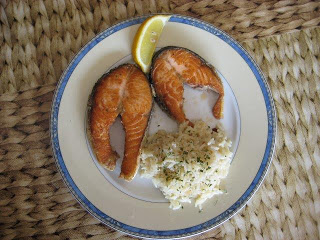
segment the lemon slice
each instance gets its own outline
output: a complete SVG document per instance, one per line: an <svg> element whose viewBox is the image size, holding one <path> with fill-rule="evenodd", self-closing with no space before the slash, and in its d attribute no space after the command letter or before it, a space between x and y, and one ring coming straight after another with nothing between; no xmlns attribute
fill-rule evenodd
<svg viewBox="0 0 320 240"><path fill-rule="evenodd" d="M147 73L149 71L153 54L155 50L156 46L166 22L170 19L170 15L156 15L146 19L141 25L138 30L133 41L132 52L134 60L141 68L143 72Z"/></svg>

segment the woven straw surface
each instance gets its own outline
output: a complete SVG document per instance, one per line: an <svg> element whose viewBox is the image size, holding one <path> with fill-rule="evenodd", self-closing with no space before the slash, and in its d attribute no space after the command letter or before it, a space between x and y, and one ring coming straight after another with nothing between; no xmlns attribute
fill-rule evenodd
<svg viewBox="0 0 320 240"><path fill-rule="evenodd" d="M278 118L278 127L276 153L271 167L265 181L254 197L241 212L218 228L192 239L212 239L216 238L239 239L320 239L320 196L319 192L320 178L320 45L320 2L283 0L279 1L238 1L212 0L194 1L187 0L157 1L69 1L59 0L37 1L12 1L0 0L0 186L0 239L67 239L84 238L93 239L132 239L123 234L115 231L101 224L82 209L69 192L57 171L50 147L49 132L49 118L50 106L56 82L67 64L78 50L97 33L114 23L129 17L154 12L173 12L191 15L208 21L225 30L241 42L256 60L267 77L275 101Z"/></svg>

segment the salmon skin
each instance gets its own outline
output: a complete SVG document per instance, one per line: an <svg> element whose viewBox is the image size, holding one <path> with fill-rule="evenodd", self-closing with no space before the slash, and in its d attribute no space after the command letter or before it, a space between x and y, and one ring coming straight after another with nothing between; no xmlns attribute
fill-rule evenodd
<svg viewBox="0 0 320 240"><path fill-rule="evenodd" d="M184 82L194 88L207 89L211 89L219 94L218 100L213 107L212 111L215 118L219 119L223 118L224 92L222 81L218 76L216 70L197 54L185 48L171 46L160 49L153 58L150 73L150 78L154 89L156 93L156 99L160 106L165 110L180 123L187 121L193 127L193 123L187 119L183 110L183 94L184 90L183 86Z"/></svg>
<svg viewBox="0 0 320 240"><path fill-rule="evenodd" d="M93 89L89 102L89 116L88 120L89 126L88 131L89 138L98 161L103 167L109 170L114 170L119 156L111 147L110 142L109 129L119 114L125 131L125 145L124 156L121 167L121 172L119 177L128 181L132 180L138 171L140 160L139 156L141 146L148 124L152 106L152 97L150 85L144 73L134 65L130 64L124 64L112 70L108 73L102 76Z"/></svg>

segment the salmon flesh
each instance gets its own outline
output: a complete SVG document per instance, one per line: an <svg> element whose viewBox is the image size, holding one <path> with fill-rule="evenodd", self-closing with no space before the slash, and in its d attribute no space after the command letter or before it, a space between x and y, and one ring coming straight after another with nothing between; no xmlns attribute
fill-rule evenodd
<svg viewBox="0 0 320 240"><path fill-rule="evenodd" d="M218 100L213 107L212 111L215 118L219 119L223 118L224 92L223 85L214 68L211 66L203 59L195 53L187 49L178 47L165 47L157 52L153 59L150 74L150 78L156 93L156 97L161 106L164 108L180 123L187 121L191 126L193 125L191 121L187 119L183 110L183 95L184 91L183 84L187 84L194 88L211 89L219 94Z"/></svg>
<svg viewBox="0 0 320 240"><path fill-rule="evenodd" d="M116 118L120 115L125 132L125 146L124 157L122 163L120 177L130 182L137 173L139 166L139 157L142 141L146 131L152 107L152 95L149 83L144 73L138 68L131 64L124 64L112 70L101 78L95 86L91 98L91 108L89 117L90 135L92 145L96 156L100 164L109 170L114 170L119 156L112 148L110 144L110 140L109 131Z"/></svg>

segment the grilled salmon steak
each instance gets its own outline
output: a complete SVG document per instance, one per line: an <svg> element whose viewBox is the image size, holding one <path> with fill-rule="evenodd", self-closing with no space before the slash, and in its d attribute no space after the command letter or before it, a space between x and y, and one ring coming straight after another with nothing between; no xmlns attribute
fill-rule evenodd
<svg viewBox="0 0 320 240"><path fill-rule="evenodd" d="M124 157L122 163L120 177L130 182L137 173L139 166L139 157L141 145L148 123L152 106L152 96L149 83L143 72L138 68L131 64L126 64L118 67L102 77L95 86L91 98L91 108L89 120L91 140L95 154L100 164L109 170L114 170L116 165L116 161L120 156L111 148L109 132L110 127L114 122L119 114L121 117L125 132L125 146Z"/></svg>
<svg viewBox="0 0 320 240"><path fill-rule="evenodd" d="M219 119L223 118L224 90L222 82L213 67L208 64L200 57L195 53L187 49L178 47L166 47L157 52L153 59L150 73L150 77L156 93L158 101L162 107L169 111L169 112L177 121L181 123L187 120L192 127L193 124L186 117L183 108L183 94L184 90L183 86L184 82L194 88L200 88L204 89L208 88L218 93L219 95L218 99L214 106L212 111L215 118Z"/></svg>

